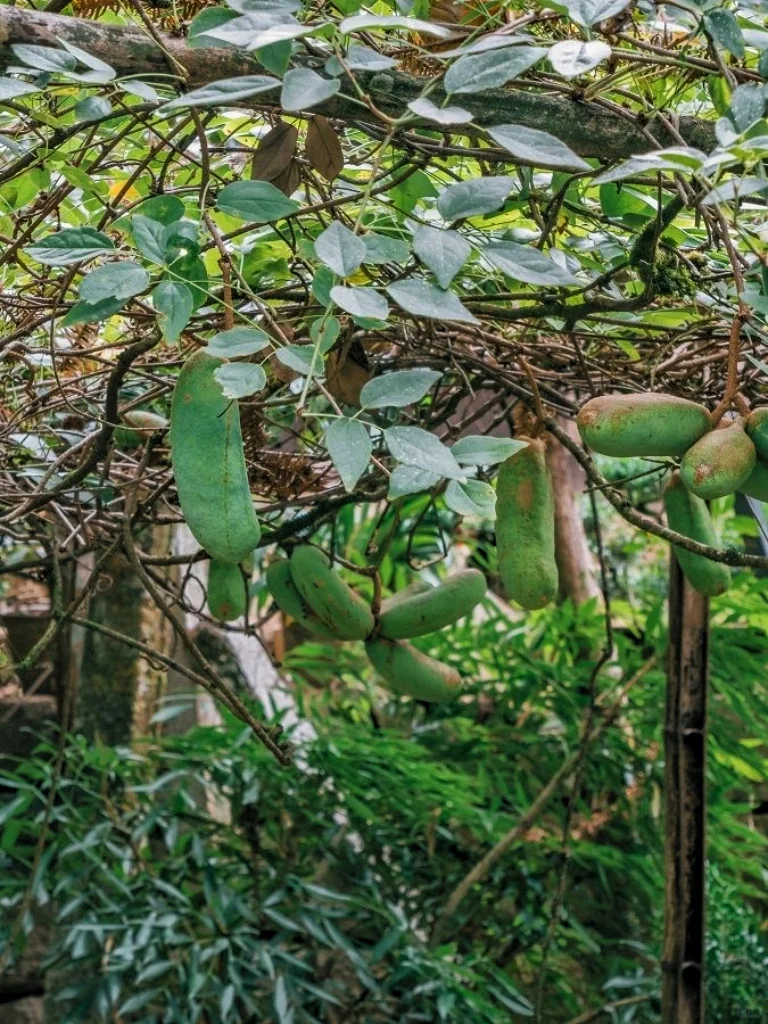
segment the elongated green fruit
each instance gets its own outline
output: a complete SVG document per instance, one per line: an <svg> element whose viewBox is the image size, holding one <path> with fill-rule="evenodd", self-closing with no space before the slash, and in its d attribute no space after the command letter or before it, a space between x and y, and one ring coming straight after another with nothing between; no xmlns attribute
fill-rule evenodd
<svg viewBox="0 0 768 1024"><path fill-rule="evenodd" d="M213 618L223 621L229 621L239 618L245 614L247 601L245 580L239 566L212 560L210 564L207 594L207 604Z"/></svg>
<svg viewBox="0 0 768 1024"><path fill-rule="evenodd" d="M714 430L705 435L687 451L681 462L680 475L684 484L692 493L705 500L712 500L735 492L750 476L755 466L757 455L754 444L744 430L744 421L739 419L722 428Z"/></svg>
<svg viewBox="0 0 768 1024"><path fill-rule="evenodd" d="M748 496L764 502L768 502L768 464L758 457L754 468L750 476L738 489L742 493Z"/></svg>
<svg viewBox="0 0 768 1024"><path fill-rule="evenodd" d="M278 559L270 564L266 573L266 583L268 589L279 608L287 615L298 622L308 630L324 640L334 640L339 638L337 634L323 624L311 610L300 594L293 580L289 562L285 559Z"/></svg>
<svg viewBox="0 0 768 1024"><path fill-rule="evenodd" d="M173 395L170 438L173 472L184 517L193 535L213 559L236 565L249 555L259 543L260 531L249 489L237 402L226 398L214 377L214 372L222 363L198 351L190 357L181 369Z"/></svg>
<svg viewBox="0 0 768 1024"><path fill-rule="evenodd" d="M454 699L461 690L461 677L455 669L422 653L408 643L380 638L366 643L366 652L374 667L396 694L413 697L418 700L433 702L441 702Z"/></svg>
<svg viewBox="0 0 768 1024"><path fill-rule="evenodd" d="M379 618L381 636L391 639L401 639L421 636L441 629L453 623L471 612L485 594L487 585L484 575L476 569L468 569L455 574L439 585L419 594L409 596L393 606L383 609Z"/></svg>
<svg viewBox="0 0 768 1024"><path fill-rule="evenodd" d="M709 510L705 501L689 491L683 483L678 472L674 472L664 490L664 501L668 524L671 529L703 544L717 548L719 542ZM730 585L731 577L729 568L722 563L716 562L673 544L674 552L683 573L693 588L706 596L715 596L726 591Z"/></svg>
<svg viewBox="0 0 768 1024"><path fill-rule="evenodd" d="M752 440L757 450L759 456L768 459L768 407L762 407L753 410L747 418L746 423L746 431Z"/></svg>
<svg viewBox="0 0 768 1024"><path fill-rule="evenodd" d="M596 452L613 457L681 456L701 437L710 430L711 425L708 413L704 406L681 398L653 393L607 395L591 399L579 411L577 425L583 441Z"/></svg>
<svg viewBox="0 0 768 1024"><path fill-rule="evenodd" d="M401 590L382 601L381 610L382 615L406 601L417 595L422 594L433 589L430 584L420 579L416 579Z"/></svg>
<svg viewBox="0 0 768 1024"><path fill-rule="evenodd" d="M374 618L370 606L346 584L331 566L326 553L305 544L294 549L290 561L292 578L299 592L311 609L323 623L344 640L361 640L367 638L374 629Z"/></svg>
<svg viewBox="0 0 768 1024"><path fill-rule="evenodd" d="M500 574L506 595L527 609L542 608L555 598L558 587L558 573L555 557L554 497L546 460L546 445L538 439L525 439L528 444L502 463L498 474L497 495L496 541Z"/></svg>

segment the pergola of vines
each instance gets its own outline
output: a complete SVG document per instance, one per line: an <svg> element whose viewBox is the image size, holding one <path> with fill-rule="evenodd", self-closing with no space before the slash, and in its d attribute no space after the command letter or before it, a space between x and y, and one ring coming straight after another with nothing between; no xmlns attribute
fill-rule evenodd
<svg viewBox="0 0 768 1024"><path fill-rule="evenodd" d="M181 521L163 433L130 428L136 410L166 415L178 367L197 346L226 358L226 393L240 402L250 474L267 545L305 533L347 502L365 503L430 491L457 515L493 515L492 467L460 468L449 447L481 418L491 434L518 402L567 446L615 509L639 527L727 563L766 567L762 556L702 546L634 508L562 426L585 398L610 391L662 391L706 402L716 417L758 401L764 379L768 282L765 250L766 36L759 3L746 8L592 0L532 8L418 3L414 9L239 0L230 7L158 11L134 0L105 7L77 1L70 16L53 0L41 11L21 6L0 8L4 77L0 79L2 290L1 522L16 571L125 547L161 604L171 585L163 573L172 561L142 549L142 528ZM75 608L58 611L60 626Z"/></svg>

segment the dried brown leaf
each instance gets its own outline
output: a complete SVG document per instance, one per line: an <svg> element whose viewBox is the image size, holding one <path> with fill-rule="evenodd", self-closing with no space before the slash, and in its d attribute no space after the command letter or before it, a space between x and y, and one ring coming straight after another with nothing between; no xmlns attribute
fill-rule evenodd
<svg viewBox="0 0 768 1024"><path fill-rule="evenodd" d="M344 166L344 159L341 144L337 133L323 115L314 115L309 122L305 147L306 155L311 165L322 177L331 182L339 175Z"/></svg>

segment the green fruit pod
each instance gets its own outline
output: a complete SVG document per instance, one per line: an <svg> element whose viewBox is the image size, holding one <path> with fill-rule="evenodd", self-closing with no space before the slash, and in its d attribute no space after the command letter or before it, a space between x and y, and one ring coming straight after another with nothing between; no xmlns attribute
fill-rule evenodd
<svg viewBox="0 0 768 1024"><path fill-rule="evenodd" d="M583 442L596 452L604 455L617 457L681 456L711 428L708 410L702 405L677 397L652 393L606 395L591 399L579 410L577 424Z"/></svg>
<svg viewBox="0 0 768 1024"><path fill-rule="evenodd" d="M371 609L367 603L348 586L331 566L330 561L325 553L310 545L302 545L293 550L290 561L292 579L302 597L320 620L340 638L348 640L364 640L372 633L375 623Z"/></svg>
<svg viewBox="0 0 768 1024"><path fill-rule="evenodd" d="M220 621L232 621L245 615L247 604L247 592L245 579L239 566L212 560L210 564L207 591L207 604L212 617Z"/></svg>
<svg viewBox="0 0 768 1024"><path fill-rule="evenodd" d="M695 495L705 500L710 500L734 493L751 475L756 464L757 454L753 442L745 432L743 420L737 419L728 425L710 432L703 437L686 452L680 465L680 476L686 487Z"/></svg>
<svg viewBox="0 0 768 1024"><path fill-rule="evenodd" d="M457 670L419 651L408 643L380 638L366 643L366 651L370 661L394 693L427 702L443 702L455 699L461 690L462 680Z"/></svg>
<svg viewBox="0 0 768 1024"><path fill-rule="evenodd" d="M754 444L759 456L768 460L768 407L761 407L752 411L746 420L746 431Z"/></svg>
<svg viewBox="0 0 768 1024"><path fill-rule="evenodd" d="M768 502L768 464L758 457L754 468L748 479L737 489L743 494L763 502Z"/></svg>
<svg viewBox="0 0 768 1024"><path fill-rule="evenodd" d="M404 602L417 595L422 594L432 589L431 585L421 579L417 579L382 601L381 606L381 614L384 614Z"/></svg>
<svg viewBox="0 0 768 1024"><path fill-rule="evenodd" d="M674 472L664 490L664 502L669 527L674 531L708 546L717 547L719 542L709 510L705 501L689 491L681 479L679 473ZM673 544L674 552L683 574L694 589L707 596L716 596L725 592L731 584L731 573L726 565L696 554Z"/></svg>
<svg viewBox="0 0 768 1024"><path fill-rule="evenodd" d="M403 639L417 637L440 630L469 614L485 595L487 584L484 575L476 569L468 569L455 574L436 587L430 587L425 591L405 597L400 601L382 608L379 618L380 635L389 639Z"/></svg>
<svg viewBox="0 0 768 1024"><path fill-rule="evenodd" d="M293 581L290 565L287 559L277 559L271 563L266 572L266 585L275 602L282 612L298 622L308 630L324 640L335 640L339 638L337 634L324 625L301 596Z"/></svg>
<svg viewBox="0 0 768 1024"><path fill-rule="evenodd" d="M259 545L260 530L250 493L237 402L226 398L213 374L222 363L198 351L188 359L180 372L173 395L170 434L172 466L182 512L192 534L214 560L237 565Z"/></svg>
<svg viewBox="0 0 768 1024"><path fill-rule="evenodd" d="M555 598L558 588L558 573L555 557L554 495L546 459L546 446L542 440L520 438L527 441L527 445L503 462L498 473L497 494L496 542L500 574L506 595L528 610L542 608Z"/></svg>

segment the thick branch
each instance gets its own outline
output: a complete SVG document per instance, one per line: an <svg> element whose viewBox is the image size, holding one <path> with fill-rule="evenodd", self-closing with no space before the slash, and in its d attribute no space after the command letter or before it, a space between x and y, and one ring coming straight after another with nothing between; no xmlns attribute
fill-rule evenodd
<svg viewBox="0 0 768 1024"><path fill-rule="evenodd" d="M233 49L192 49L179 39L163 38L167 54L144 32L135 27L123 27L8 6L0 8L0 61L4 67L18 63L9 47L14 44L59 46L61 41L72 43L111 65L119 75L160 75L168 79L168 54L187 71L189 89L217 80L263 71L254 58ZM559 137L581 156L615 160L654 148L648 133L662 146L678 143L663 125L651 121L643 127L596 104L538 91L495 89L462 98L462 104L473 111L477 125L512 123L545 130ZM361 73L355 77L379 110L393 117L402 114L408 102L420 95L428 80L393 71L384 73ZM373 118L358 101L348 95L338 94L311 111L342 120L361 122ZM685 116L680 118L676 128L686 143L708 152L715 146L714 123ZM278 91L239 103L253 110L278 107ZM438 87L430 97L439 104L445 94ZM462 134L461 126L452 127L453 134Z"/></svg>

